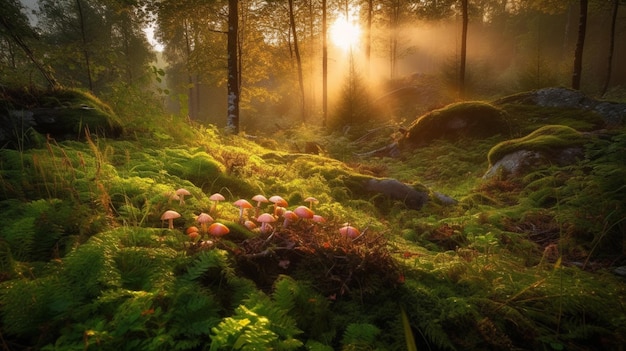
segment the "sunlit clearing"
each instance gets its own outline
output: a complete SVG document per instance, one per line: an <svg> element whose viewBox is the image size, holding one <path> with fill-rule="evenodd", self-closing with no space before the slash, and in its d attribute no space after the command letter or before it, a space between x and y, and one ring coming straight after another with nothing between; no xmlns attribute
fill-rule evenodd
<svg viewBox="0 0 626 351"><path fill-rule="evenodd" d="M354 21L348 21L345 16L340 16L342 17L337 18L330 28L329 32L332 42L338 47L345 51L347 51L353 47L358 44L360 38L361 30L359 25Z"/></svg>

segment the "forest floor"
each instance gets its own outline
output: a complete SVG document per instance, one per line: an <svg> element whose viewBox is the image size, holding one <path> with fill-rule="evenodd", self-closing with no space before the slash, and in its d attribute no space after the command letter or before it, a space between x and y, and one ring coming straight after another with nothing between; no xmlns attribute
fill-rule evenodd
<svg viewBox="0 0 626 351"><path fill-rule="evenodd" d="M406 129L416 133L417 121L410 126L383 123L332 135L320 128L299 126L264 135L228 135L212 126L190 125L184 118L168 117L166 126L146 123L144 128L127 129L119 138L108 138L87 133L78 140L41 139L37 148L0 148L0 218L3 228L0 237L0 344L2 350L72 350L76 349L163 350L279 349L290 350L621 350L626 342L626 280L620 273L626 263L626 135L623 122L610 124L590 109L567 106L544 106L508 100L488 104L507 119L508 132L477 137L470 134L446 138L448 134L424 144L404 143ZM497 172L484 178L496 155L512 148L535 151L549 162L530 163L518 173ZM427 202L414 207L386 192L371 192L362 186L371 180L392 179L426 195ZM456 128L477 105L449 105L431 115L455 118L447 125ZM196 221L202 212L227 227L230 233L219 236ZM288 221L285 213L304 206L324 219L321 223L306 215ZM554 151L563 149L575 146L580 153L569 162L558 162ZM286 203L255 203L253 195L281 196ZM368 153L395 142L399 145L394 155ZM257 220L263 211L274 215L275 221L262 228ZM160 218L169 209L181 214L171 224ZM246 198L253 207L243 211L233 203ZM314 154L301 152L307 142L319 145ZM224 196L225 202L209 199L215 192ZM358 234L345 234L348 226L358 230ZM190 195L174 194L183 187Z"/></svg>

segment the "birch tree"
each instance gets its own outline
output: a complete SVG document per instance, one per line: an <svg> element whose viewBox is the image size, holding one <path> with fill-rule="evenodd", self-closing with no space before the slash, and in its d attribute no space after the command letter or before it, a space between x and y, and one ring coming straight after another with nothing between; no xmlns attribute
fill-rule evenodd
<svg viewBox="0 0 626 351"><path fill-rule="evenodd" d="M227 129L234 134L239 134L239 104L240 100L239 47L238 37L239 17L239 0L229 0L228 5L227 56L228 73L227 84L228 99L227 118Z"/></svg>

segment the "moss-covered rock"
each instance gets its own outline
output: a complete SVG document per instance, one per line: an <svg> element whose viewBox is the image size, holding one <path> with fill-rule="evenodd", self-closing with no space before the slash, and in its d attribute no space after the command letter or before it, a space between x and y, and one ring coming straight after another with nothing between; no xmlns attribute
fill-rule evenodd
<svg viewBox="0 0 626 351"><path fill-rule="evenodd" d="M89 93L72 89L44 90L24 90L5 90L0 95L0 143L15 148L35 146L41 138L37 138L36 134L48 136L57 140L76 139L82 139L87 131L93 135L112 137L119 137L123 131L122 123L110 107Z"/></svg>
<svg viewBox="0 0 626 351"><path fill-rule="evenodd" d="M572 128L561 125L548 125L540 128L524 137L505 141L497 144L488 152L488 159L490 168L484 177L490 177L500 170L510 174L522 173L525 169L534 168L541 165L550 164L564 165L573 162L582 155L582 150L581 146L589 140L586 136Z"/></svg>
<svg viewBox="0 0 626 351"><path fill-rule="evenodd" d="M605 125L611 127L616 127L624 124L626 113L626 104L616 102L597 100L589 97L580 91L561 87L550 87L514 94L494 101L494 104L498 106L515 104L520 105L532 105L547 108L558 108L562 110L575 110L591 112L595 114L602 119Z"/></svg>
<svg viewBox="0 0 626 351"><path fill-rule="evenodd" d="M462 102L449 105L441 109L435 110L420 117L411 124L404 140L415 145L422 145L437 139L456 140L464 138L483 138L499 134L509 135L511 131L504 111L487 103L481 102Z"/></svg>

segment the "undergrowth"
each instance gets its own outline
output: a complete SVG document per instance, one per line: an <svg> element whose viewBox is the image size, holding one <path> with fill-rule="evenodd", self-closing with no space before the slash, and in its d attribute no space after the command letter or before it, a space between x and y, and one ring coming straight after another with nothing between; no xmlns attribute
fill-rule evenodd
<svg viewBox="0 0 626 351"><path fill-rule="evenodd" d="M249 137L226 135L213 127L194 126L173 115L174 134L136 120L123 139L113 140L86 133L84 142L45 140L38 149L0 149L0 222L0 334L3 350L72 350L77 349L163 350L283 349L288 350L405 350L618 349L626 342L625 285L610 269L623 263L626 208L626 165L623 158L626 142L623 131L608 132L585 143L583 157L568 166L548 165L515 178L503 173L485 180L489 150L508 138L498 135L483 139L436 140L419 148L404 150L398 159L357 156L361 144L342 138L316 140L329 148L317 155L305 154ZM249 230L237 220L239 210L231 202L258 194L284 196L290 209L305 204L305 197L316 196L314 211L326 219L325 224L302 219L288 225L279 220L270 231ZM390 177L453 197L457 201L450 205L434 197L420 209L410 209L402 202L359 192L358 184L365 176ZM186 233L203 211L229 227L230 233L220 238L191 239ZM159 216L168 209L181 213L171 230ZM361 229L361 235L349 239L338 232L346 223ZM297 130L285 137L300 143L312 137L310 130L300 135ZM191 193L182 203L172 197L172 193L181 186ZM218 204L208 198L217 191L228 199ZM384 146L389 135L382 133L375 142ZM259 209L270 213L274 204L264 204Z"/></svg>

